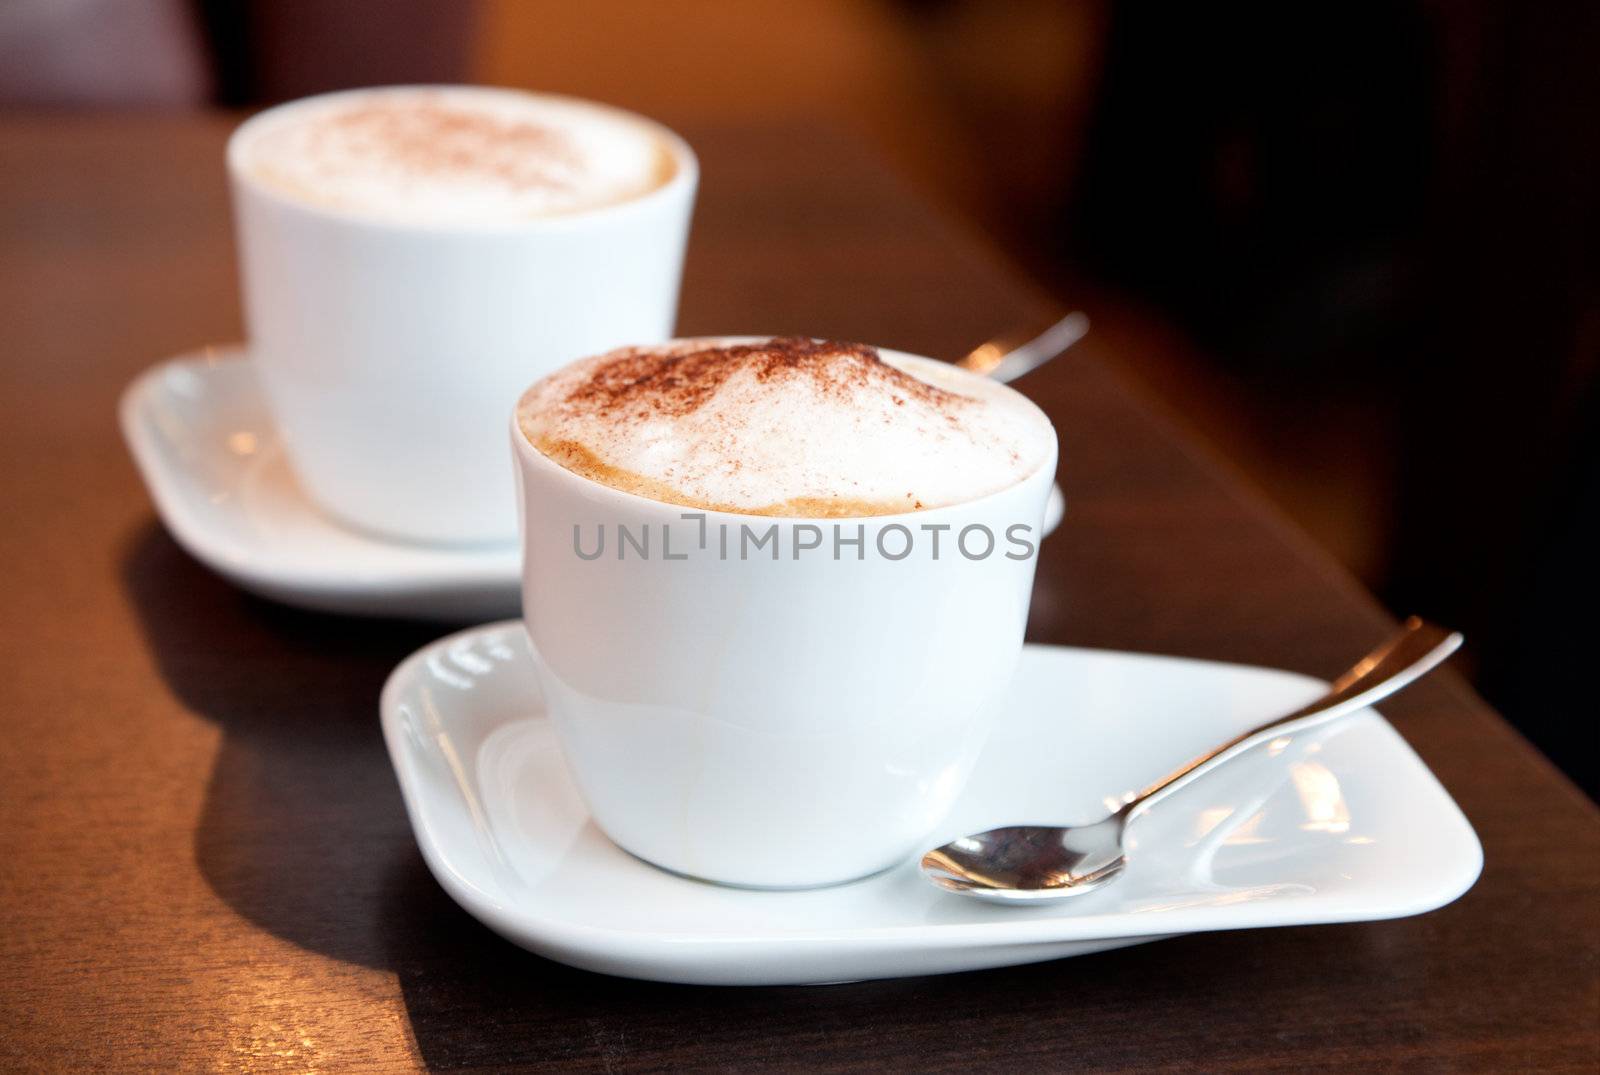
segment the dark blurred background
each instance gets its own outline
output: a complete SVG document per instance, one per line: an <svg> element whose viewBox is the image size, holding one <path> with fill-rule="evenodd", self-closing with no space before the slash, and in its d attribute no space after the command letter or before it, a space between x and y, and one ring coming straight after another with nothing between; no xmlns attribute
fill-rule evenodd
<svg viewBox="0 0 1600 1075"><path fill-rule="evenodd" d="M0 106L36 108L246 108L329 89L390 82L475 81L578 94L633 108L673 124L770 121L821 114L858 130L925 193L971 219L1067 306L1084 307L1134 378L1399 613L1417 611L1468 633L1467 669L1483 693L1592 795L1600 794L1600 706L1578 681L1600 639L1589 618L1600 613L1600 234L1600 4L1505 0L1184 4L1067 0L693 0L456 0L0 0Z"/></svg>

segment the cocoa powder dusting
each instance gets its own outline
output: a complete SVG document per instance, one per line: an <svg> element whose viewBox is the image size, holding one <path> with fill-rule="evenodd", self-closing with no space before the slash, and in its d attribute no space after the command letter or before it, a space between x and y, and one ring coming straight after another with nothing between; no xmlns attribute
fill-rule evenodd
<svg viewBox="0 0 1600 1075"><path fill-rule="evenodd" d="M570 176L583 167L581 157L563 134L526 121L501 118L426 100L400 111L384 106L357 107L326 119L326 129L414 176L489 174L515 188L570 188Z"/></svg>
<svg viewBox="0 0 1600 1075"><path fill-rule="evenodd" d="M686 350L627 349L597 367L564 398L567 405L585 413L682 416L699 409L732 376L746 370L762 383L801 378L826 394L841 396L876 383L896 393L897 405L910 397L943 407L965 404L968 399L924 382L882 361L876 349L867 345L794 337L782 337L755 344L715 345Z"/></svg>

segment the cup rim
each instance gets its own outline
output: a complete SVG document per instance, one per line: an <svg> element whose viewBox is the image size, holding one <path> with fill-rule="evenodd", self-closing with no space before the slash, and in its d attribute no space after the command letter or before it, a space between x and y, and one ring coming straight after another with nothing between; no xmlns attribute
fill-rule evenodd
<svg viewBox="0 0 1600 1075"><path fill-rule="evenodd" d="M418 234L523 235L564 231L587 226L610 217L624 217L696 189L699 176L698 158L684 138L660 122L627 109L577 96L474 83L419 83L360 87L315 94L270 106L249 116L229 134L224 157L231 181L273 204L344 225L376 230ZM507 220L442 222L410 222L322 204L288 194L252 175L243 162L244 146L257 131L293 112L314 108L335 100L419 91L520 96L588 108L625 119L650 131L671 153L675 166L673 175L663 183L635 197L572 212Z"/></svg>
<svg viewBox="0 0 1600 1075"><path fill-rule="evenodd" d="M1060 455L1059 435L1047 414L1024 394L1001 382L991 382L1024 400L1039 414L1051 431L1051 450L1037 467L1012 483L979 497L939 506L889 514L837 516L765 515L742 512L732 512L686 504L675 504L619 489L568 469L547 456L528 440L518 420L521 400L526 392L519 396L510 416L510 431L518 459L526 464L541 468L547 473L557 473L621 504L650 505L668 511L730 521L823 525L858 523L880 526L905 525L906 520L924 519L936 514L983 507L1045 476L1046 487L1053 482ZM729 343L750 342L773 338L769 336L718 336L675 337L671 342L702 340ZM947 366L951 364L927 357L886 348L875 348L879 353Z"/></svg>

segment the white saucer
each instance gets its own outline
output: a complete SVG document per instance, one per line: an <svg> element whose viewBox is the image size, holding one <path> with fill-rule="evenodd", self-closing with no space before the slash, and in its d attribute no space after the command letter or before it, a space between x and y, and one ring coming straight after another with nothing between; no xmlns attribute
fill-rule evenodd
<svg viewBox="0 0 1600 1075"><path fill-rule="evenodd" d="M470 549L407 545L352 530L326 517L306 499L290 468L242 346L223 346L173 358L145 372L125 390L119 410L124 434L158 511L175 539L198 559L249 591L289 604L321 611L464 621L515 615L520 609L520 553L515 546ZM1058 487L1052 491L1044 528L1046 535L1060 523L1065 505Z"/></svg>
<svg viewBox="0 0 1600 1075"><path fill-rule="evenodd" d="M176 540L201 561L247 590L290 604L321 611L457 620L484 619L516 614L520 609L520 551L515 545L478 549L431 547L393 542L346 528L323 515L306 498L288 466L276 428L269 417L252 367L239 347L221 347L171 359L143 373L124 393L119 410L124 434L161 517Z"/></svg>
<svg viewBox="0 0 1600 1075"><path fill-rule="evenodd" d="M382 724L417 839L435 877L466 910L517 945L574 966L630 977L705 984L799 984L925 974L1027 963L1108 949L1186 932L1390 918L1430 911L1460 896L1479 875L1482 851L1469 824L1428 769L1378 713L1368 711L1315 737L1276 741L1176 795L1130 829L1131 865L1115 884L1065 903L1004 908L940 892L921 878L913 862L853 884L801 893L729 889L664 873L617 849L594 827L569 778L541 706L525 632L513 621L454 634L415 653L392 673L381 698ZM1122 653L1028 646L1000 724L967 790L929 845L1005 823L1082 821L1103 815L1102 798L1140 785L1227 736L1306 701L1323 687L1307 677L1267 669Z"/></svg>

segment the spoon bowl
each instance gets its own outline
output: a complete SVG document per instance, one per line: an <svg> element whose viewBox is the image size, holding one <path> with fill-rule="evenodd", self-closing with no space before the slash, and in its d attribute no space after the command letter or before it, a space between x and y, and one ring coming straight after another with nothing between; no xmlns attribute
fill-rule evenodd
<svg viewBox="0 0 1600 1075"><path fill-rule="evenodd" d="M1068 828L1032 826L1007 826L964 837L926 853L921 862L923 871L936 885L947 890L999 902L1035 901L1069 891L1077 895L1101 886L1119 875L1127 863L1121 844L1122 820L1120 813L1095 824Z"/></svg>

